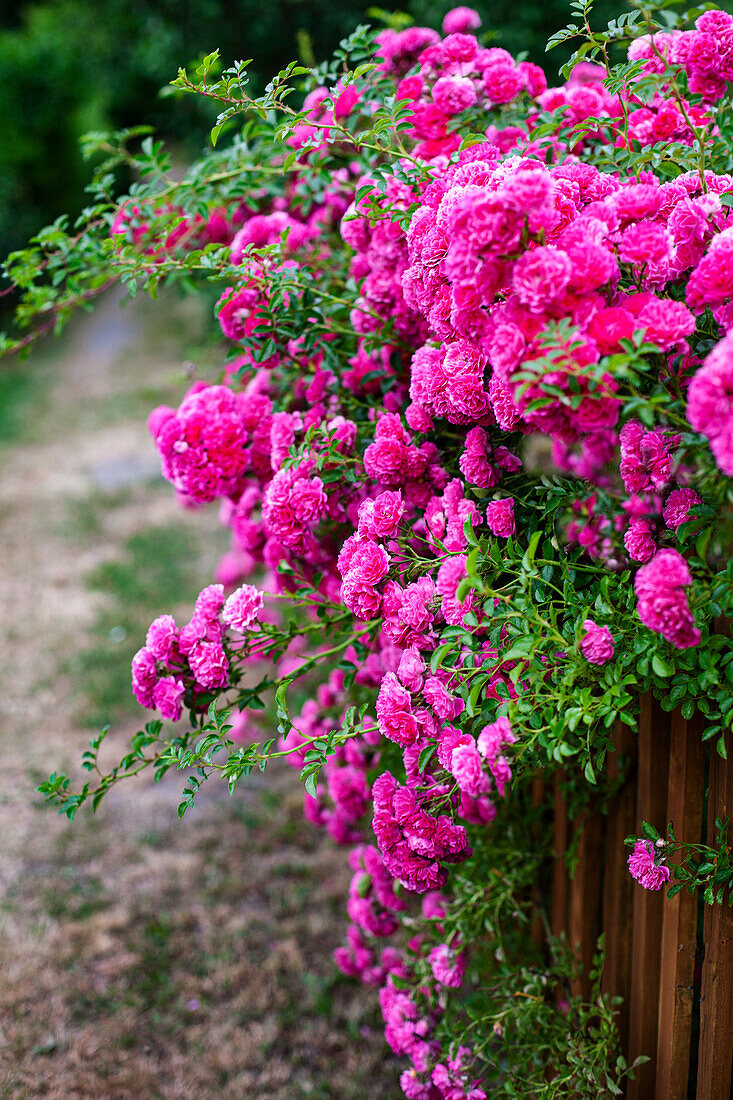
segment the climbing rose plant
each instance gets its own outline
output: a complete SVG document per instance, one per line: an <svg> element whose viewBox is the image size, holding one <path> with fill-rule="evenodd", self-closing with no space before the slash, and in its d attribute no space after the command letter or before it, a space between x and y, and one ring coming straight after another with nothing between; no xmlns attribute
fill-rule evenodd
<svg viewBox="0 0 733 1100"><path fill-rule="evenodd" d="M153 715L111 773L99 769L97 737L82 762L90 778L80 789L56 773L39 789L69 817L132 773L186 770L182 815L206 778L221 776L232 793L250 772L279 757L301 772L305 817L342 845L352 872L345 943L334 951L338 967L378 990L387 1043L405 1062L400 1087L412 1099L616 1095L629 1068L618 1052L613 1001L600 993L598 956L592 1003L570 993L576 965L562 940L532 936L552 863L546 798L536 798L537 781L558 774L573 817L605 805L615 789L606 769L619 723L636 726L639 695L652 691L665 709L700 714L704 738L723 756L733 720L733 660L717 624L733 607L733 567L727 557L733 465L733 206L733 16L711 8L687 15L638 6L599 32L590 26L590 4L574 3L574 21L549 44L576 42L578 49L553 88L539 67L480 42L476 12L456 7L438 32L397 21L377 33L361 26L325 66L288 66L257 100L247 93L246 62L220 72L217 52L172 84L221 104L213 139L230 135L181 175L170 173L165 151L141 130L87 137L89 152L103 153L88 208L74 227L60 219L4 268L21 299L5 351L24 349L114 282L155 294L161 283L216 290L221 372L195 381L176 408L157 407L148 421L164 474L186 508L217 503L233 542L184 625L165 613L154 620L132 664L133 692ZM628 867L643 888L702 889L706 902L720 901L733 876L724 821L714 850L650 822L633 844ZM138 176L126 197L114 195L114 171L124 163Z"/></svg>

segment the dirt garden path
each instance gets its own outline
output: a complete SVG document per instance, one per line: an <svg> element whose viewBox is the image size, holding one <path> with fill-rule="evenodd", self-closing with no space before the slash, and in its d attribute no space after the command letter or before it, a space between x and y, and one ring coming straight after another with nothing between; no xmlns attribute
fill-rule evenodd
<svg viewBox="0 0 733 1100"><path fill-rule="evenodd" d="M214 512L184 514L156 476L156 457L145 428L146 411L161 400L177 401L182 391L182 334L192 331L190 312L173 302L173 322L160 329L162 308L143 303L124 310L109 298L94 315L79 322L60 347L27 364L33 381L22 401L23 426L12 441L0 439L0 698L0 1097L127 1098L241 1098L245 1100L398 1097L396 1066L386 1058L375 999L335 976L329 953L343 939L346 875L342 854L302 821L297 778L288 770L230 799L223 786L207 785L198 808L179 824L175 812L182 777L169 776L158 788L145 775L110 796L95 816L83 812L72 826L43 805L32 789L50 770L76 770L90 733L81 718L107 703L103 693L93 706L83 694L84 680L105 679L118 643L136 648L141 639L123 625L133 603L136 566L124 566L125 554L152 528L193 548L188 577L193 590L210 579L216 519ZM129 713L113 726L106 758L112 761L137 725ZM94 576L119 579L118 587L88 581ZM92 656L74 666L78 651Z"/></svg>

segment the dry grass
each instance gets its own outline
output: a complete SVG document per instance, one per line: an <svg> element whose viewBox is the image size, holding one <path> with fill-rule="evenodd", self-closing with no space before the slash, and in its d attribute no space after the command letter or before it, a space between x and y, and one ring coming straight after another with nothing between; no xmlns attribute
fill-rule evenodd
<svg viewBox="0 0 733 1100"><path fill-rule="evenodd" d="M335 974L329 955L341 931L346 878L329 842L303 827L299 793L288 775L278 782L231 802L223 791L212 793L182 825L171 822L175 780L161 793L144 785L106 811L98 828L87 820L59 830L50 844L41 827L29 837L22 874L7 893L3 909L0 1081L6 1096L110 1097L335 1097L357 1100L378 1084L381 1096L394 1095L394 1068L386 1064L374 1002Z"/></svg>
<svg viewBox="0 0 733 1100"><path fill-rule="evenodd" d="M386 1057L375 997L338 977L329 956L343 935L346 868L331 842L303 823L297 777L287 768L231 799L223 788L204 789L198 808L179 824L174 817L181 777L168 776L158 788L144 776L109 798L96 817L81 815L72 826L41 806L32 788L50 769L73 767L87 738L78 719L86 704L71 671L80 641L88 654L100 649L110 622L124 621L133 632L136 619L118 584L90 586L87 579L123 575L131 540L151 524L178 527L193 546L207 546L215 515L181 514L172 497L139 476L126 488L101 492L95 470L151 453L139 407L180 391L179 347L159 337L154 352L141 352L138 329L147 311L119 315L109 302L54 357L53 371L38 370L44 388L25 387L14 416L19 427L5 451L0 496L0 594L5 624L0 660L4 717L0 730L0 835L4 838L0 882L0 1091L3 1097L124 1098L333 1098L398 1097L396 1065ZM132 729L123 717L111 733L108 760L120 752ZM210 549L184 579L193 586L208 581ZM116 707L113 699L97 697L94 705Z"/></svg>

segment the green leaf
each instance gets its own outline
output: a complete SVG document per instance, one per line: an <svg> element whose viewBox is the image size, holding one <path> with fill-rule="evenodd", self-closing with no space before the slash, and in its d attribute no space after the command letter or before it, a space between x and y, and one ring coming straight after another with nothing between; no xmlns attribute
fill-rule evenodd
<svg viewBox="0 0 733 1100"><path fill-rule="evenodd" d="M282 721L290 722L290 715L287 707L286 696L287 690L291 682L288 678L279 684L275 693L275 699L277 715Z"/></svg>
<svg viewBox="0 0 733 1100"><path fill-rule="evenodd" d="M430 667L432 672L435 673L439 667L441 667L443 661L448 654L454 650L456 644L453 640L442 645L435 650L430 661Z"/></svg>
<svg viewBox="0 0 733 1100"><path fill-rule="evenodd" d="M502 661L515 660L519 658L526 657L531 651L533 647L535 639L529 636L524 636L513 643L509 650L501 655Z"/></svg>
<svg viewBox="0 0 733 1100"><path fill-rule="evenodd" d="M531 570L539 543L542 537L543 532L539 530L532 535L527 549L524 554L522 560L522 566L527 571Z"/></svg>
<svg viewBox="0 0 733 1100"><path fill-rule="evenodd" d="M480 696L484 689L489 678L488 674L482 676L478 676L476 681L471 690L466 703L466 712L471 717L476 714L478 701Z"/></svg>
<svg viewBox="0 0 733 1100"><path fill-rule="evenodd" d="M316 798L317 796L317 774L314 772L310 772L304 779L304 785L307 792L311 797Z"/></svg>
<svg viewBox="0 0 733 1100"><path fill-rule="evenodd" d="M467 516L464 522L463 530L468 544L472 547L478 547L478 542L475 534L470 516Z"/></svg>
<svg viewBox="0 0 733 1100"><path fill-rule="evenodd" d="M659 654L655 653L652 658L652 668L657 675L665 678L673 675L675 670L673 665Z"/></svg>
<svg viewBox="0 0 733 1100"><path fill-rule="evenodd" d="M418 760L418 773L423 774L429 762L437 749L437 744L431 743L421 750Z"/></svg>

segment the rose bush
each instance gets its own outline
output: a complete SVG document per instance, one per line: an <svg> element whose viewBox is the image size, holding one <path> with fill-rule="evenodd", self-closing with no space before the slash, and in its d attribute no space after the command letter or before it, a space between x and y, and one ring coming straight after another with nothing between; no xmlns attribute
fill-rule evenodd
<svg viewBox="0 0 733 1100"><path fill-rule="evenodd" d="M132 664L133 691L142 706L156 712L112 773L97 769L98 737L83 764L93 775L80 790L56 773L40 789L68 815L142 768L189 770L179 813L187 811L204 779L219 774L233 790L252 769L280 756L301 770L306 817L347 848L352 871L346 944L335 951L339 968L378 988L388 1045L408 1062L400 1083L411 1098L611 1094L626 1073L607 996L588 1004L565 993L575 965L561 941L542 947L529 935L552 860L544 804L531 797L532 780L562 768L573 814L603 803L613 789L605 768L618 722L635 725L638 696L653 691L665 708L704 716L704 737L723 755L733 719L733 660L716 622L733 607L733 567L728 559L733 436L733 133L728 93L733 74L733 16L704 10L689 27L669 11L635 10L600 32L590 29L588 4L574 4L577 21L554 40L581 40L560 84L548 88L542 69L478 40L476 12L456 7L442 33L419 27L355 32L329 65L284 70L259 100L248 97L244 63L212 79L213 55L173 83L222 103L214 140L243 112L242 130L175 180L162 149L147 139L136 157L124 133L97 179L93 203L73 230L57 223L9 261L6 274L23 293L17 321L30 331L6 339L6 349L24 348L118 278L131 290L207 280L221 288L215 312L223 346L221 377L196 380L177 408L155 408L148 423L166 476L186 507L218 501L233 544L184 625L159 616ZM656 890L672 875L653 822L629 858L631 874ZM719 899L726 884L723 829L715 880L689 844L676 882ZM109 193L117 159L132 161L141 180L121 201ZM187 712L186 732L162 727Z"/></svg>

